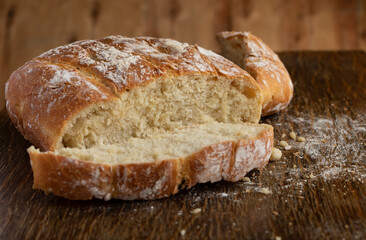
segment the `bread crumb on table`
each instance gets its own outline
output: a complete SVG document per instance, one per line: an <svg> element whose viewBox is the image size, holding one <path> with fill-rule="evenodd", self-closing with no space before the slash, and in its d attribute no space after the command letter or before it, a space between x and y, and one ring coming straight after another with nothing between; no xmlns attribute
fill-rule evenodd
<svg viewBox="0 0 366 240"><path fill-rule="evenodd" d="M296 133L294 132L290 132L289 134L290 138L294 139L295 141L296 137Z"/></svg>
<svg viewBox="0 0 366 240"><path fill-rule="evenodd" d="M281 138L285 138L286 136L286 134L284 132L281 137Z"/></svg>
<svg viewBox="0 0 366 240"><path fill-rule="evenodd" d="M184 236L186 232L186 229L185 231L184 229L180 231L181 236Z"/></svg>
<svg viewBox="0 0 366 240"><path fill-rule="evenodd" d="M243 180L245 182L251 182L250 178L248 177L244 177Z"/></svg>
<svg viewBox="0 0 366 240"><path fill-rule="evenodd" d="M304 142L307 140L303 137L297 137L297 139L295 139L299 142Z"/></svg>
<svg viewBox="0 0 366 240"><path fill-rule="evenodd" d="M280 160L281 156L282 158L282 153L280 149L273 147L272 150L270 158L270 161L276 161Z"/></svg>
<svg viewBox="0 0 366 240"><path fill-rule="evenodd" d="M201 208L197 208L193 210L192 209L191 214L196 214L201 212Z"/></svg>
<svg viewBox="0 0 366 240"><path fill-rule="evenodd" d="M279 236L277 236L276 235L275 240L281 240L283 239Z"/></svg>
<svg viewBox="0 0 366 240"><path fill-rule="evenodd" d="M260 189L262 190L260 192L264 194L272 194L272 191L270 190L268 189L270 188L264 187Z"/></svg>
<svg viewBox="0 0 366 240"><path fill-rule="evenodd" d="M289 150L293 147L290 145L288 145L284 147L285 150Z"/></svg>
<svg viewBox="0 0 366 240"><path fill-rule="evenodd" d="M289 146L288 145L288 143L287 142L282 140L283 141L280 141L279 145L283 147Z"/></svg>

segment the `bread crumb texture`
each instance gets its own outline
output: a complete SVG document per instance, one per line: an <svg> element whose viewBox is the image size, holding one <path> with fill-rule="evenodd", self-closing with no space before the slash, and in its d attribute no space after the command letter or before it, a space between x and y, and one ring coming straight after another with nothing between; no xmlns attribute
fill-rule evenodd
<svg viewBox="0 0 366 240"><path fill-rule="evenodd" d="M241 93L240 86L234 87L237 83L224 79L201 76L183 76L178 79L172 78L166 78L155 81L144 87L136 88L122 95L120 99L112 103L93 106L83 111L72 121L66 127L62 142L64 147L77 148L89 148L97 145L123 142L134 137L141 138L158 133L187 126L193 123L206 123L214 121L228 123L257 122L252 116L255 109L255 99L251 99Z"/></svg>
<svg viewBox="0 0 366 240"><path fill-rule="evenodd" d="M246 125L212 122L210 123L202 124L184 128L178 128L171 131L165 132L158 135L151 135L144 138L133 137L121 143L105 144L102 143L88 148L63 148L56 150L56 153L64 156L91 162L101 162L111 164L132 163L155 162L159 160L179 158L183 156L188 156L207 146L217 143L221 143L229 141L238 141L239 139L248 140L254 138L257 134L266 129L267 125L260 125L250 124ZM263 148L259 150L264 152L266 146L262 146ZM237 153L240 154L240 148Z"/></svg>

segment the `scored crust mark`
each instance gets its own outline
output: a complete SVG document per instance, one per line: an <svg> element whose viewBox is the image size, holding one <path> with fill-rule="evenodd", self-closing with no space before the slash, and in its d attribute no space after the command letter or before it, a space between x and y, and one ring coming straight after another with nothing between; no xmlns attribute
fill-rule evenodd
<svg viewBox="0 0 366 240"><path fill-rule="evenodd" d="M217 39L220 45L222 55L226 57L247 71L257 81L263 92L264 99L263 104L262 116L269 115L278 112L286 107L292 99L293 93L293 87L291 79L285 67L279 58L262 40L248 32L222 32L217 35Z"/></svg>
<svg viewBox="0 0 366 240"><path fill-rule="evenodd" d="M82 41L74 43L69 46L60 47L60 51L52 50L51 49L49 57L46 53L40 57L46 57L55 62L59 61L83 69L107 86L114 94L119 96L122 89L126 84L126 80L122 70L127 71L132 62L127 57L122 55L118 50L98 41L94 40L95 41ZM126 62L125 69L118 69L118 60ZM54 55L52 51L56 52ZM75 51L77 55L75 57ZM70 55L71 53L71 57L67 57Z"/></svg>
<svg viewBox="0 0 366 240"><path fill-rule="evenodd" d="M95 87L103 85L105 88L110 90L110 94L115 96L117 97L119 96L111 85L106 82L104 78L94 72L90 69L87 68L70 62L62 61L55 61L38 58L37 60L45 63L57 66L64 66L66 71L71 69L78 72L82 75L86 82L88 82L92 85L88 85L90 86L95 85Z"/></svg>

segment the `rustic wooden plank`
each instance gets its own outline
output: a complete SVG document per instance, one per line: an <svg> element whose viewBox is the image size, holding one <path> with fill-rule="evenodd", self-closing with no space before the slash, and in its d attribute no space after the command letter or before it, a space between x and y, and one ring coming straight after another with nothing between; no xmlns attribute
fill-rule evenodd
<svg viewBox="0 0 366 240"><path fill-rule="evenodd" d="M152 25L152 20L149 15L148 8L148 3L145 1L133 1L135 0L119 1L108 0L106 1L98 1L98 7L95 8L96 13L94 23L95 21L95 37L106 36L112 34L117 34L129 36L135 36L142 35L150 30L149 34L153 35L156 34L153 29L149 29Z"/></svg>
<svg viewBox="0 0 366 240"><path fill-rule="evenodd" d="M27 60L32 58L51 48L80 39L90 38L89 34L91 25L88 22L89 18L84 17L90 13L83 7L87 0L77 1L34 1L21 0L17 1L12 1L11 7L8 11L8 16L10 10L11 16L11 21L8 25L5 31L7 32L4 54L1 55L7 60L3 62L3 70L0 76L3 83L7 80L11 72L23 64ZM3 102L4 94L3 84L1 84L1 99ZM4 107L4 101L0 106Z"/></svg>
<svg viewBox="0 0 366 240"><path fill-rule="evenodd" d="M334 50L338 48L338 42L336 36L339 29L336 22L337 14L334 13L338 10L336 7L336 1L327 0L325 1L304 1L305 6L302 6L304 11L297 9L297 11L303 11L295 16L294 21L288 21L285 16L282 17L282 21L286 26L286 22L292 26L292 29L289 29L290 31L295 30L295 35L292 35L292 44L290 49L313 49ZM297 21L301 21L301 28L297 29L296 25ZM282 47L286 47L286 43L283 43ZM283 39L287 36L286 35L282 35ZM306 31L301 30L306 28ZM291 11L293 10L289 9L287 10ZM299 45L296 45L298 41Z"/></svg>
<svg viewBox="0 0 366 240"><path fill-rule="evenodd" d="M14 10L11 4L11 0L0 0L0 94L0 108L2 109L5 105L4 92L5 88L4 84L9 74L8 60L10 53L7 47L9 43L9 37L14 16Z"/></svg>
<svg viewBox="0 0 366 240"><path fill-rule="evenodd" d="M43 0L35 1L20 0L13 3L14 13L12 26L9 43L7 47L11 53L9 61L9 67L13 70L23 64L25 60L34 57L51 48L82 38L89 38L90 28L88 21L89 12L88 9L80 6L88 5L88 0L78 1L60 1L62 0L52 1Z"/></svg>
<svg viewBox="0 0 366 240"><path fill-rule="evenodd" d="M150 0L137 1L133 0L123 1L108 0L106 1L99 1L95 9L97 13L94 21L95 23L95 37L98 38L116 34L134 37L139 36L168 37L172 30L170 22L171 0L165 0L161 1L157 0L149 1Z"/></svg>
<svg viewBox="0 0 366 240"><path fill-rule="evenodd" d="M358 20L358 34L359 44L359 48L364 50L365 52L366 50L366 2L362 0L359 0L357 6L358 10L357 14Z"/></svg>
<svg viewBox="0 0 366 240"><path fill-rule="evenodd" d="M98 200L86 201L71 201L32 189L32 175L26 148L30 145L15 129L4 111L0 113L0 217L0 239L172 239L177 238L194 239L273 239L277 236L287 239L364 239L366 235L366 124L366 52L294 52L280 54L294 81L295 91L294 98L288 108L279 114L264 118L262 121L274 125L276 143L285 134L284 138L293 148L283 152L283 157L279 162L270 162L262 172L254 171L249 174L252 183L239 182L235 183L224 182L201 184L190 190L184 190L172 197L153 201L123 201L113 200L106 202ZM290 139L288 134L292 130L308 140L302 143ZM261 193L262 187L266 187L273 192L268 195ZM201 208L202 212L195 214L190 212L197 208ZM185 230L185 236L181 235L181 230Z"/></svg>
<svg viewBox="0 0 366 240"><path fill-rule="evenodd" d="M331 0L319 1L302 1L298 0L292 1L276 0L250 1L232 0L231 11L233 30L248 30L260 36L275 50L304 50L308 49L315 50L358 49L357 24L357 0L347 1L339 0L335 1ZM362 21L358 21L363 26Z"/></svg>
<svg viewBox="0 0 366 240"><path fill-rule="evenodd" d="M90 38L91 27L88 8L83 6L88 6L91 0L71 1L65 1L59 0L53 1L41 0L35 1L20 0L16 1L8 1L7 7L1 10L5 12L5 27L4 29L5 33L2 38L4 51L1 52L2 63L1 74L1 83L5 83L11 72L20 66L26 61L34 57L51 48L80 39L85 39ZM1 84L1 99L3 102L4 93L3 84Z"/></svg>
<svg viewBox="0 0 366 240"><path fill-rule="evenodd" d="M357 17L357 5L358 1L356 0L342 1L344 0L337 0L336 3L337 3L336 10L334 13L334 18L336 21L336 25L338 29L336 37L338 42L341 49L347 50L358 49L358 40ZM366 23L364 22L359 22L364 26Z"/></svg>
<svg viewBox="0 0 366 240"><path fill-rule="evenodd" d="M232 26L232 30L239 31L250 31L255 34L261 37L265 42L269 44L272 49L277 50L281 50L282 45L280 41L279 34L285 34L280 28L280 22L281 18L279 17L282 13L282 2L277 0L272 0L256 1L248 0L244 1L240 0L231 0L230 7L230 15Z"/></svg>
<svg viewBox="0 0 366 240"><path fill-rule="evenodd" d="M215 38L216 33L228 29L228 4L228 0L209 0L195 1L177 0L176 2L178 10L174 19L174 28L176 29L173 37L181 41L193 44L198 44L203 47L210 49L217 50L218 48Z"/></svg>

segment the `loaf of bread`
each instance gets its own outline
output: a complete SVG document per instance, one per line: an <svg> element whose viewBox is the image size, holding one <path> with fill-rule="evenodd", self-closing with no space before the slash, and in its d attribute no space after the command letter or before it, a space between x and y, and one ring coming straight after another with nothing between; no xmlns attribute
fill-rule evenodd
<svg viewBox="0 0 366 240"><path fill-rule="evenodd" d="M237 181L253 168L262 168L268 161L272 147L273 127L263 124L257 124L260 118L263 99L260 87L248 73L228 60L208 50L169 39L147 38L128 38L120 36L112 36L97 40L80 41L53 49L28 62L13 73L6 84L6 107L12 121L19 130L34 146L28 149L34 176L34 187L71 199L111 198L128 199L154 199L168 196L177 192L180 187L190 187L197 183L222 180Z"/></svg>
<svg viewBox="0 0 366 240"><path fill-rule="evenodd" d="M235 63L247 71L257 81L263 92L264 99L263 104L262 116L266 116L278 112L286 107L293 97L293 85L290 77L285 67L277 55L259 38L248 32L222 32L217 34L217 39L221 48L221 54Z"/></svg>

